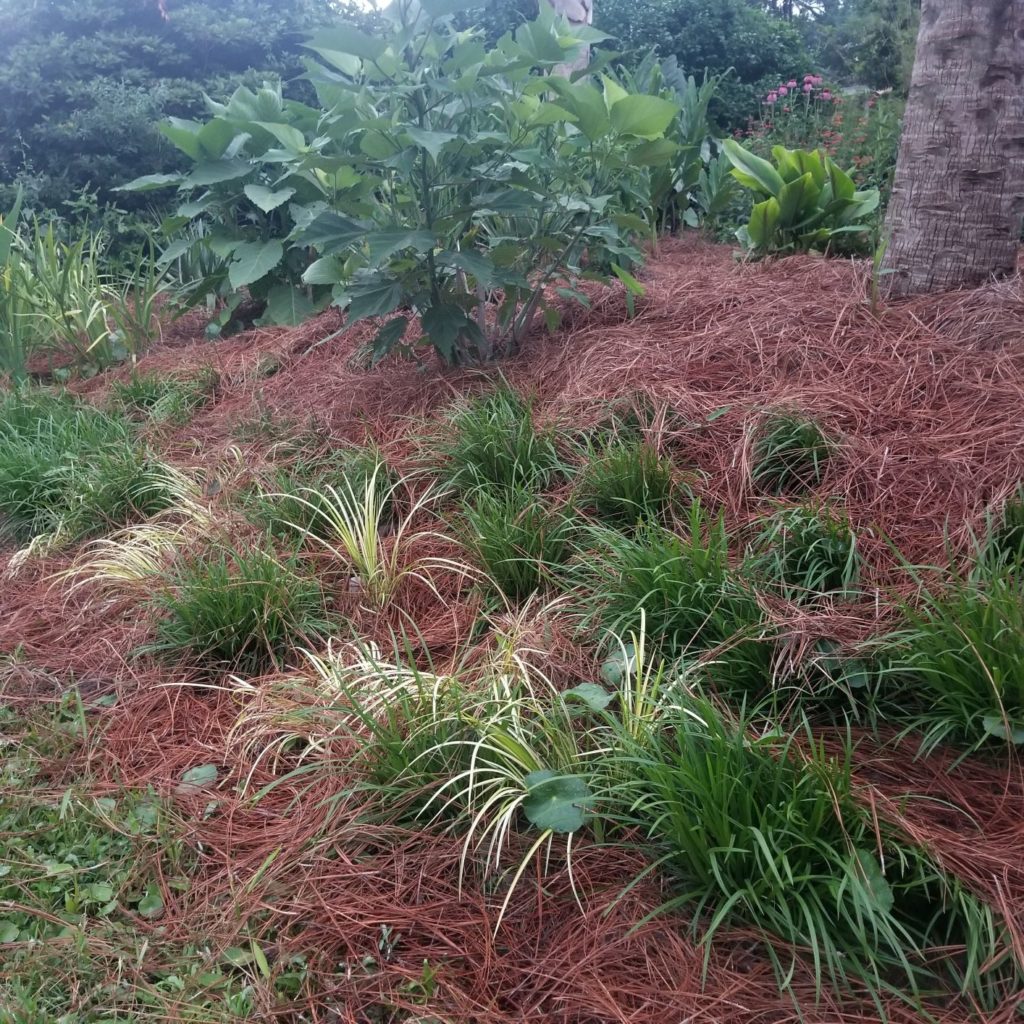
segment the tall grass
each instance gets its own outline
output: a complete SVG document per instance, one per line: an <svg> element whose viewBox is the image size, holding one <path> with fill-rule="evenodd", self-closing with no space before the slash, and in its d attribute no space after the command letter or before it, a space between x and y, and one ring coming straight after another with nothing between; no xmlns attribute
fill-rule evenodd
<svg viewBox="0 0 1024 1024"><path fill-rule="evenodd" d="M440 449L445 459L443 471L446 484L464 493L482 488L507 487L525 487L542 490L552 483L563 468L555 446L553 430L539 430L533 425L531 404L504 384L492 394L455 410L449 418L448 435L441 440Z"/></svg>
<svg viewBox="0 0 1024 1024"><path fill-rule="evenodd" d="M1024 600L1022 563L983 555L972 572L955 571L929 580L918 574L919 590L915 598L900 603L906 625L880 641L879 645L889 664L884 673L895 685L902 686L913 727L922 734L922 752L928 752L943 744L955 744L972 751L993 740L1024 745Z"/></svg>
<svg viewBox="0 0 1024 1024"><path fill-rule="evenodd" d="M610 793L601 794L620 828L641 829L676 892L659 910L687 909L710 956L710 942L723 928L742 923L761 932L783 990L791 984L797 949L812 962L819 993L825 985L844 992L853 978L865 981L876 997L892 993L913 1003L927 995L958 991L983 1006L994 1007L1020 982L1005 929L993 911L942 870L923 849L912 845L855 798L849 751L835 757L805 728L801 735L757 734L749 716L730 717L710 700L692 694L681 709L670 712L658 729L618 748L609 760L622 759L624 770Z"/></svg>
<svg viewBox="0 0 1024 1024"><path fill-rule="evenodd" d="M768 417L755 434L753 444L751 478L755 487L765 493L779 495L809 490L821 483L830 460L836 448L836 443L815 420L795 412L778 412Z"/></svg>
<svg viewBox="0 0 1024 1024"><path fill-rule="evenodd" d="M0 396L0 533L22 542L44 534L70 542L164 509L174 500L175 487L170 473L152 460L134 438L130 424L121 418L64 398L41 392Z"/></svg>
<svg viewBox="0 0 1024 1024"><path fill-rule="evenodd" d="M591 547L571 565L574 601L581 629L594 637L625 636L638 631L644 619L651 645L663 656L701 663L705 676L725 691L763 692L772 685L773 644L758 601L748 584L731 568L724 519L708 514L699 502L693 503L686 526L678 534L661 527L646 527L630 537L611 530L593 530Z"/></svg>

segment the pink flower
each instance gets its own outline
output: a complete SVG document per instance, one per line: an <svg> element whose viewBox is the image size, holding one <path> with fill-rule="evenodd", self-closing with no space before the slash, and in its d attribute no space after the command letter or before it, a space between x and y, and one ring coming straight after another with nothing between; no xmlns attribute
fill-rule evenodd
<svg viewBox="0 0 1024 1024"><path fill-rule="evenodd" d="M823 80L822 76L817 75L813 77L812 81L814 85L819 86L822 84Z"/></svg>
<svg viewBox="0 0 1024 1024"><path fill-rule="evenodd" d="M812 92L814 87L809 81L803 85L803 93L808 94Z"/></svg>
<svg viewBox="0 0 1024 1024"><path fill-rule="evenodd" d="M826 89L821 92L821 99L827 101L831 99L832 95L830 91Z"/></svg>
<svg viewBox="0 0 1024 1024"><path fill-rule="evenodd" d="M777 94L783 97L788 94L788 88L783 85L778 87Z"/></svg>
<svg viewBox="0 0 1024 1024"><path fill-rule="evenodd" d="M810 74L804 76L803 80L804 84L814 84L815 76Z"/></svg>
<svg viewBox="0 0 1024 1024"><path fill-rule="evenodd" d="M791 79L787 84L788 89L795 89L798 83L795 79Z"/></svg>
<svg viewBox="0 0 1024 1024"><path fill-rule="evenodd" d="M768 93L766 99L766 103L770 104L774 104L778 99L778 95L776 91L772 91Z"/></svg>

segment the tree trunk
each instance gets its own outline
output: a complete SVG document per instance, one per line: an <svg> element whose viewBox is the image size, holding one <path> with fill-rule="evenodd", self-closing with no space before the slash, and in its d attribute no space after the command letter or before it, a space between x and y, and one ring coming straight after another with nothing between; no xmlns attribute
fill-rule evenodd
<svg viewBox="0 0 1024 1024"><path fill-rule="evenodd" d="M591 25L593 20L593 0L551 0L555 13L565 17L572 27L587 26ZM574 61L560 65L555 69L555 73L567 77L574 71L587 67L590 61L590 46L585 46Z"/></svg>
<svg viewBox="0 0 1024 1024"><path fill-rule="evenodd" d="M889 242L884 266L891 271L890 294L898 296L977 285L992 276L1015 271L1024 197L1024 0L923 0L914 68L886 227Z"/></svg>

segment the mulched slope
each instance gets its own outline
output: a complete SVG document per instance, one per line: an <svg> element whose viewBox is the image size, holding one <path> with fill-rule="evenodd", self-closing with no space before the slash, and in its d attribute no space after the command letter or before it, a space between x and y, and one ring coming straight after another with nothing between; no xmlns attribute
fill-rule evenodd
<svg viewBox="0 0 1024 1024"><path fill-rule="evenodd" d="M982 524L986 505L1005 496L1024 475L1024 291L1020 279L871 310L864 266L800 256L764 265L737 264L728 248L690 239L665 243L644 274L648 292L630 321L618 290L592 288L592 310L569 310L559 334L535 339L519 357L494 370L444 371L391 360L365 371L352 359L373 332L371 324L346 332L334 311L294 330L261 330L213 344L176 340L142 360L139 371L169 373L212 364L222 376L217 400L186 428L155 433L152 442L176 462L215 474L225 465L257 465L276 438L240 439L239 424L269 415L293 429L314 422L340 440L374 436L398 465L412 463L437 413L459 395L486 390L500 371L515 387L535 394L538 419L581 427L601 421L611 400L644 397L670 411L654 434L675 459L706 474L701 493L722 507L737 534L766 504L749 486L750 435L767 410L792 407L814 414L843 440L818 496L839 496L867 541L874 583L899 586L889 541L915 563L935 562ZM688 920L660 919L631 931L664 897L653 877L614 903L638 861L626 850L579 849L575 877L587 910L581 916L564 871L519 889L499 934L492 933L500 899L476 886L457 892L459 846L455 840L349 828L342 817L330 841L302 850L323 820L322 793L282 789L257 807L232 806L190 825L205 851L205 870L188 894L167 893L166 928L209 931L212 941L231 945L246 905L269 913L271 925L293 922L275 941L275 953L320 951L313 965L323 976L311 1012L321 1021L362 1021L374 1001L416 1007L401 982L420 978L424 958L443 965L431 1011L456 1024L506 1024L532 1019L562 1024L791 1021L798 1016L747 935L717 941L703 984L703 954L687 936ZM0 652L21 643L31 664L121 690L122 698L106 715L105 768L110 782L172 787L185 768L210 760L223 765L229 782L253 774L255 784L272 781L265 764L254 766L232 731L240 707L233 695L159 685L186 680L186 671L127 660L147 628L130 607L86 605L50 586L49 575L64 563L55 560L0 582ZM863 745L856 770L870 797L1024 927L1024 782L1017 764L968 762L951 772L941 756L917 762ZM876 627L874 605L809 618L781 608L798 644L817 633L855 637ZM879 1011L854 995L834 1006L826 992L815 1010L808 971L799 980L808 1022L873 1021ZM344 975L337 965L375 955L383 924L400 937L385 970ZM474 609L465 606L448 630L439 625L438 648L455 645ZM243 895L238 880L250 879L277 845L286 849ZM963 1007L936 1011L948 1022L972 1019ZM90 380L81 390L99 399L108 382ZM945 803L898 800L907 792L935 796ZM1014 1019L1010 1006L988 1018L993 1023ZM893 1020L917 1020L908 1010L893 1006Z"/></svg>

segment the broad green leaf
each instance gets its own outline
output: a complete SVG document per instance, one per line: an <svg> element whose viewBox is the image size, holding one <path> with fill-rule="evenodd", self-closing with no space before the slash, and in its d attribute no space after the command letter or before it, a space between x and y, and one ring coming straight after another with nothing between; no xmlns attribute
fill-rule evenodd
<svg viewBox="0 0 1024 1024"><path fill-rule="evenodd" d="M757 249L764 249L769 247L779 222L780 210L778 200L770 198L753 207L746 229L751 245Z"/></svg>
<svg viewBox="0 0 1024 1024"><path fill-rule="evenodd" d="M818 150L809 151L797 150L792 152L795 160L799 166L801 173L810 173L816 185L820 188L824 186L827 179L827 173Z"/></svg>
<svg viewBox="0 0 1024 1024"><path fill-rule="evenodd" d="M772 196L777 196L784 183L780 175L770 163L750 152L733 139L727 139L722 142L723 149L733 166L732 175L747 187L761 191Z"/></svg>
<svg viewBox="0 0 1024 1024"><path fill-rule="evenodd" d="M872 910L879 916L887 915L892 909L894 904L894 896L891 888L883 873L876 856L872 851L857 848L854 852L857 868L859 868L861 879L872 902Z"/></svg>
<svg viewBox="0 0 1024 1024"><path fill-rule="evenodd" d="M461 138L457 133L449 131L432 131L409 125L405 130L406 134L411 138L414 144L426 150L433 159L437 160L443 147L447 144Z"/></svg>
<svg viewBox="0 0 1024 1024"><path fill-rule="evenodd" d="M669 100L649 95L629 95L619 100L611 107L610 114L611 125L617 133L650 139L654 139L662 135L678 113L678 107Z"/></svg>
<svg viewBox="0 0 1024 1024"><path fill-rule="evenodd" d="M606 103L609 109L618 101L627 97L629 93L617 83L606 75L601 75L600 78L603 86Z"/></svg>
<svg viewBox="0 0 1024 1024"><path fill-rule="evenodd" d="M208 763L186 770L181 776L181 783L186 786L200 787L212 785L218 779L218 770L216 764Z"/></svg>
<svg viewBox="0 0 1024 1024"><path fill-rule="evenodd" d="M254 170L253 164L246 160L236 159L232 160L201 162L193 169L185 179L184 184L194 186L210 185L238 179L246 176Z"/></svg>
<svg viewBox="0 0 1024 1024"><path fill-rule="evenodd" d="M771 152L776 167L783 180L788 183L794 181L804 173L794 151L790 151L785 146L777 145L772 147Z"/></svg>
<svg viewBox="0 0 1024 1024"><path fill-rule="evenodd" d="M295 326L301 324L315 312L314 304L302 289L285 284L273 286L267 296L267 307L262 321L281 326Z"/></svg>
<svg viewBox="0 0 1024 1024"><path fill-rule="evenodd" d="M291 154L303 151L306 147L306 140L302 132L290 125L271 122L256 122L259 126L275 137Z"/></svg>
<svg viewBox="0 0 1024 1024"><path fill-rule="evenodd" d="M490 259L481 253L471 250L463 250L452 252L441 252L435 258L437 265L461 270L470 275L480 284L486 288L495 286L498 280L496 269Z"/></svg>
<svg viewBox="0 0 1024 1024"><path fill-rule="evenodd" d="M812 205L820 193L811 176L808 172L788 182L781 189L778 197L779 215L779 225L784 230L799 222L802 213L807 205Z"/></svg>
<svg viewBox="0 0 1024 1024"><path fill-rule="evenodd" d="M375 316L383 316L396 310L402 301L404 293L401 283L393 278L374 275L365 280L354 283L348 290L349 304L347 322L349 326L364 318Z"/></svg>
<svg viewBox="0 0 1024 1024"><path fill-rule="evenodd" d="M424 253L434 249L436 238L432 232L423 230L404 230L400 229L369 232L365 235L370 265L374 267L381 265L394 255L407 249L412 249L418 253Z"/></svg>
<svg viewBox="0 0 1024 1024"><path fill-rule="evenodd" d="M610 693L598 684L589 682L585 682L565 691L562 699L579 701L594 711L604 710L614 698L614 694Z"/></svg>
<svg viewBox="0 0 1024 1024"><path fill-rule="evenodd" d="M172 117L158 125L158 130L180 150L192 159L198 161L202 156L202 149L198 136L200 130L202 126L194 121Z"/></svg>
<svg viewBox="0 0 1024 1024"><path fill-rule="evenodd" d="M229 282L232 288L237 289L254 283L278 266L284 254L283 244L279 240L273 239L265 242L244 242L234 248L232 261L229 267Z"/></svg>
<svg viewBox="0 0 1024 1024"><path fill-rule="evenodd" d="M139 192L146 192L179 185L185 180L181 174L151 174L142 176L114 189L116 191Z"/></svg>
<svg viewBox="0 0 1024 1024"><path fill-rule="evenodd" d="M661 138L642 143L629 149L626 158L629 164L637 166L647 166L658 167L666 165L672 160L679 151L679 146L668 138Z"/></svg>
<svg viewBox="0 0 1024 1024"><path fill-rule="evenodd" d="M269 213L289 200L295 193L295 189L289 187L276 191L266 186L255 184L247 184L244 188L245 195L258 207L265 213Z"/></svg>
<svg viewBox="0 0 1024 1024"><path fill-rule="evenodd" d="M368 226L364 223L352 219L332 211L328 211L317 215L298 235L298 241L305 245L313 247L323 255L329 255L346 249L363 240L368 232Z"/></svg>
<svg viewBox="0 0 1024 1024"><path fill-rule="evenodd" d="M611 268L616 277L622 282L630 294L640 296L644 295L646 291L645 286L640 282L631 274L614 263Z"/></svg>
<svg viewBox="0 0 1024 1024"><path fill-rule="evenodd" d="M636 653L635 646L631 643L627 643L621 648L616 649L603 663L600 670L601 678L612 687L619 687L625 679L635 671L636 665Z"/></svg>
<svg viewBox="0 0 1024 1024"><path fill-rule="evenodd" d="M587 805L592 799L592 793L583 780L575 776L564 776L547 769L529 773L523 780L528 793L522 804L523 811L529 821L539 829L562 833L572 833L583 827L587 819Z"/></svg>
<svg viewBox="0 0 1024 1024"><path fill-rule="evenodd" d="M460 342L468 336L475 338L479 332L478 326L470 319L462 308L452 304L439 303L430 306L421 316L421 324L431 344L450 363L461 347Z"/></svg>
<svg viewBox="0 0 1024 1024"><path fill-rule="evenodd" d="M319 53L324 50L336 52L340 54L348 54L371 61L383 54L387 47L387 43L384 39L367 35L352 25L343 23L314 33L307 47Z"/></svg>
<svg viewBox="0 0 1024 1024"><path fill-rule="evenodd" d="M151 920L160 917L164 911L164 904L159 889L154 885L150 885L146 893L140 901L138 905L138 913L143 917Z"/></svg>
<svg viewBox="0 0 1024 1024"><path fill-rule="evenodd" d="M340 283L344 277L341 261L336 257L330 256L320 258L313 262L305 271L302 276L303 283L310 285L332 285Z"/></svg>
<svg viewBox="0 0 1024 1024"><path fill-rule="evenodd" d="M207 157L215 160L220 159L237 135L237 127L228 121L220 118L215 117L202 126L196 136L200 144L202 153Z"/></svg>
<svg viewBox="0 0 1024 1024"><path fill-rule="evenodd" d="M407 317L400 316L392 319L381 328L374 340L372 348L372 360L371 365L376 365L392 351L403 340L409 322Z"/></svg>
<svg viewBox="0 0 1024 1024"><path fill-rule="evenodd" d="M983 720L983 728L987 734L999 739L1007 740L1015 745L1024 745L1024 724L1018 726L1012 722L1008 722L1000 716L986 716Z"/></svg>
<svg viewBox="0 0 1024 1024"><path fill-rule="evenodd" d="M827 162L827 170L832 189L833 197L838 200L853 200L856 190L853 180L830 158Z"/></svg>
<svg viewBox="0 0 1024 1024"><path fill-rule="evenodd" d="M564 106L568 107L577 118L579 129L588 140L595 141L607 135L611 127L610 117L603 93L587 81L570 82L557 76L551 76L543 80L545 85L558 94Z"/></svg>
<svg viewBox="0 0 1024 1024"><path fill-rule="evenodd" d="M12 943L18 941L20 930L18 926L12 921L8 919L2 919L0 922L0 943Z"/></svg>

